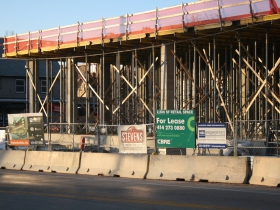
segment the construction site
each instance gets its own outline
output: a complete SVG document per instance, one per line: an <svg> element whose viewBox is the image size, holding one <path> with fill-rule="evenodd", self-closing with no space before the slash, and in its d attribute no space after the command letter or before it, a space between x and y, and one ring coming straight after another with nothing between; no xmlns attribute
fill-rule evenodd
<svg viewBox="0 0 280 210"><path fill-rule="evenodd" d="M155 132L155 110L195 110L195 122L222 122L227 124L227 136L230 140L236 135L243 139L259 138L268 141L267 136L273 131L277 138L278 148L278 133L280 129L280 97L279 93L280 87L279 67L280 61L280 0L208 0L179 5L115 17L109 17L98 20L4 37L4 58L26 60L26 69L28 81L29 112L43 112L48 132L67 133L76 133L80 130L85 134L92 134L98 126L109 126L142 124L151 125L151 137ZM47 92L44 100L37 97L36 78L39 63L42 59L46 62ZM52 93L54 84L59 84L60 99L59 104L59 116L52 115ZM52 66L54 62L60 63L60 69L53 80ZM77 109L78 103L84 111L83 117L79 116ZM67 130L60 128L71 125Z"/></svg>

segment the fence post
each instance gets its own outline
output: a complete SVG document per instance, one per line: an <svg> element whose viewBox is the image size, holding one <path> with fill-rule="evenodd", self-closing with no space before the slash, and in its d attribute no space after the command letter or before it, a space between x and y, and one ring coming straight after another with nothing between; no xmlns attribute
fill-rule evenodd
<svg viewBox="0 0 280 210"><path fill-rule="evenodd" d="M238 127L238 122L237 121L238 120L234 121L234 135L233 133L234 139L234 156L237 156L237 135L238 129L237 131Z"/></svg>
<svg viewBox="0 0 280 210"><path fill-rule="evenodd" d="M100 131L100 127L101 126L97 125L97 129L98 143L97 148L98 154L100 151L100 133L99 129Z"/></svg>
<svg viewBox="0 0 280 210"><path fill-rule="evenodd" d="M52 149L51 136L51 123L47 123L49 124L46 126L50 127L48 129L48 135L47 135L49 139L48 140L48 148L50 152Z"/></svg>

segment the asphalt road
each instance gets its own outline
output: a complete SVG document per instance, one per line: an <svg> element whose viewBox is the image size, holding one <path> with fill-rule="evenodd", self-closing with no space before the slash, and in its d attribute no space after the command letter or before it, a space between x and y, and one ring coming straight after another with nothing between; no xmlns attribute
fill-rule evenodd
<svg viewBox="0 0 280 210"><path fill-rule="evenodd" d="M61 174L41 172L15 171L2 169L0 172L0 209L17 210L25 209L32 210L47 210L65 209L69 210L86 209L177 209L223 209L227 210L250 209L280 209L280 192L279 188L265 187L246 185L241 185L209 183L201 182L203 183L169 181L130 179L117 177L108 177L77 175Z"/></svg>

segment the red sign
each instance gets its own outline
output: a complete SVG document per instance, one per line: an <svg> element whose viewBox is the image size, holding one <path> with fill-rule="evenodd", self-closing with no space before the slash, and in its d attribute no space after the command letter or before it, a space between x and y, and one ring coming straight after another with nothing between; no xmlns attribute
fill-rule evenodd
<svg viewBox="0 0 280 210"><path fill-rule="evenodd" d="M133 126L130 127L126 130L128 131L121 131L121 141L124 143L142 143L143 141L144 133L143 135L143 130L138 130Z"/></svg>
<svg viewBox="0 0 280 210"><path fill-rule="evenodd" d="M53 104L53 111L56 112L60 112L60 105L58 104Z"/></svg>

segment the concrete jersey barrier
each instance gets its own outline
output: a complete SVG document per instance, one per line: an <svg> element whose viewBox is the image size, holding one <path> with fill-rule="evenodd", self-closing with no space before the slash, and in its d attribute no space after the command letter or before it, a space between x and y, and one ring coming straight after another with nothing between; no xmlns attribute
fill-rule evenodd
<svg viewBox="0 0 280 210"><path fill-rule="evenodd" d="M225 183L248 183L249 178L251 173L251 170L249 162L249 158L239 157L226 157L194 156L169 156L153 155L150 157L149 170L147 175L147 179L174 180L197 181L203 181Z"/></svg>
<svg viewBox="0 0 280 210"><path fill-rule="evenodd" d="M5 151L0 151L0 168L5 169L21 170L24 164L25 155L25 151L7 150Z"/></svg>
<svg viewBox="0 0 280 210"><path fill-rule="evenodd" d="M124 154L102 153L82 153L80 169L78 170L78 174L96 175L109 176L114 176L132 178L139 178L144 179L147 172L148 158L149 156L145 154Z"/></svg>
<svg viewBox="0 0 280 210"><path fill-rule="evenodd" d="M253 168L252 177L251 177L249 182L250 184L268 186L272 186L277 187L280 183L280 159L276 157L254 157L253 164Z"/></svg>
<svg viewBox="0 0 280 210"><path fill-rule="evenodd" d="M51 154L49 151L28 151L26 152L25 163L22 169L28 171L35 171L50 172Z"/></svg>
<svg viewBox="0 0 280 210"><path fill-rule="evenodd" d="M23 170L32 171L53 172L62 173L68 173L75 174L77 171L79 167L80 159L80 153L78 152L64 152L44 151L27 151L26 154L25 163L23 167Z"/></svg>
<svg viewBox="0 0 280 210"><path fill-rule="evenodd" d="M65 173L76 174L79 168L80 162L80 157L81 153L79 152L50 152L52 153L51 160L51 171L54 172L61 173Z"/></svg>

